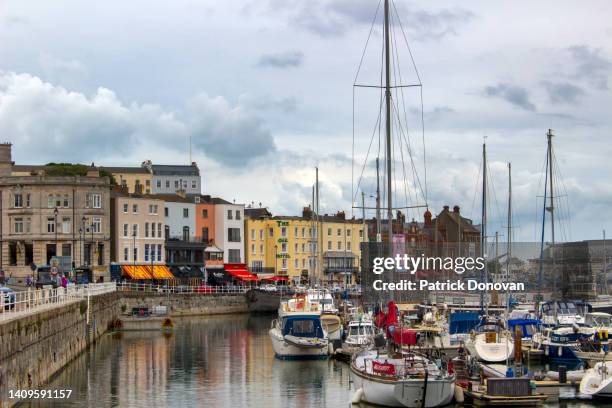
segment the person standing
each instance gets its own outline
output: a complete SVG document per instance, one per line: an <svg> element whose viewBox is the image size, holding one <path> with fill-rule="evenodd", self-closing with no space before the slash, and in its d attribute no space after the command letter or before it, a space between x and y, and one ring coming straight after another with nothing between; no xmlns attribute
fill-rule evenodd
<svg viewBox="0 0 612 408"><path fill-rule="evenodd" d="M68 282L66 276L63 274L62 273L61 280L61 286L65 289L67 288L67 284Z"/></svg>

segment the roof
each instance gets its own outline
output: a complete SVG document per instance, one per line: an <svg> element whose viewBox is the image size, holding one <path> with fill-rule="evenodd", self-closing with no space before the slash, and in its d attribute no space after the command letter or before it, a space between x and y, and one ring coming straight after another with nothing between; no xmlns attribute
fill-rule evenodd
<svg viewBox="0 0 612 408"><path fill-rule="evenodd" d="M272 216L272 214L267 208L263 207L259 208L245 208L245 216L252 219L261 219L268 218Z"/></svg>
<svg viewBox="0 0 612 408"><path fill-rule="evenodd" d="M188 165L160 165L154 164L150 166L152 171L153 175L170 176L180 175L189 176L199 176L199 169L196 164Z"/></svg>
<svg viewBox="0 0 612 408"><path fill-rule="evenodd" d="M168 202L174 202L189 203L193 204L193 200L192 199L188 197L184 197L176 194L155 194L148 196L151 198L159 199Z"/></svg>
<svg viewBox="0 0 612 408"><path fill-rule="evenodd" d="M149 170L145 168L140 166L134 167L123 167L119 166L121 167L101 167L101 169L103 169L111 173L121 173L142 174L150 174Z"/></svg>

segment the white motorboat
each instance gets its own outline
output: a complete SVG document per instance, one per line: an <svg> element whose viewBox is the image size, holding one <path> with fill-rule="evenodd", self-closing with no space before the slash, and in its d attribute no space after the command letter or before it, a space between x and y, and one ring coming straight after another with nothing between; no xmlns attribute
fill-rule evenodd
<svg viewBox="0 0 612 408"><path fill-rule="evenodd" d="M329 340L321 322L321 308L319 303L309 301L306 296L299 296L281 302L278 313L279 317L273 321L269 333L274 351L277 357L283 359L308 359L327 358Z"/></svg>
<svg viewBox="0 0 612 408"><path fill-rule="evenodd" d="M438 407L446 405L452 401L455 391L455 375L439 369L434 363L422 356L412 353L403 353L397 357L393 357L373 351L365 351L356 355L351 364L351 377L356 389L352 402L357 403L361 401L371 404L393 407Z"/></svg>
<svg viewBox="0 0 612 408"><path fill-rule="evenodd" d="M600 398L612 398L612 362L601 362L596 364L594 368L588 370L581 381L579 390L582 394Z"/></svg>
<svg viewBox="0 0 612 408"><path fill-rule="evenodd" d="M481 361L493 363L503 362L513 358L514 348L514 342L509 333L505 331L499 321L492 321L486 322L477 328L478 332L471 333L470 338L466 341L465 345L470 354Z"/></svg>
<svg viewBox="0 0 612 408"><path fill-rule="evenodd" d="M306 293L307 297L310 302L316 302L320 304L322 308L322 313L338 314L339 310L335 305L334 299L330 291L325 289L309 289Z"/></svg>
<svg viewBox="0 0 612 408"><path fill-rule="evenodd" d="M343 344L342 349L348 353L352 353L364 348L366 348L374 343L374 339L376 334L376 329L371 319L365 317L358 320L353 320L349 322L347 336Z"/></svg>

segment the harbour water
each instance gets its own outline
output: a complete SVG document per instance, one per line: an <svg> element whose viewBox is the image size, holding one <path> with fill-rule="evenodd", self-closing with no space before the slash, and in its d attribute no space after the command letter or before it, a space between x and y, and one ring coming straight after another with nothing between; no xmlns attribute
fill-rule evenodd
<svg viewBox="0 0 612 408"><path fill-rule="evenodd" d="M52 380L49 389L72 389L73 393L69 401L46 401L28 402L23 406L32 407L64 406L69 407L180 407L198 406L221 407L349 407L352 392L349 388L349 366L339 361L282 361L275 358L268 335L272 316L231 315L177 319L172 332L150 331L111 333L103 337L96 345L76 359ZM597 406L590 402L563 402L547 405L572 408Z"/></svg>

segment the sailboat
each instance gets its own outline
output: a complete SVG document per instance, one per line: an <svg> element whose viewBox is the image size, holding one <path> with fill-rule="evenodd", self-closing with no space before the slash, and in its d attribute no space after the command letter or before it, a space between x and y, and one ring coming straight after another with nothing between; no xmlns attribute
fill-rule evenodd
<svg viewBox="0 0 612 408"><path fill-rule="evenodd" d="M481 361L494 363L505 362L512 358L514 350L514 343L509 332L507 331L503 321L489 317L486 312L481 323L467 340L465 345L470 354ZM487 160L486 143L483 143L482 158L483 165L482 206L481 247L482 255L485 260L485 267L483 270L481 279L486 282L488 281L488 276L486 264L487 240L486 232L487 222ZM481 291L481 311L485 310L485 294Z"/></svg>
<svg viewBox="0 0 612 408"><path fill-rule="evenodd" d="M394 340L397 347L390 347L388 352L372 351L365 351L353 357L350 368L351 378L355 385L356 391L352 399L353 403L365 402L371 404L395 407L439 407L452 402L455 390L455 375L439 367L427 357L410 351L406 352L401 349L406 337L412 344L416 344L416 331L405 331L397 326L397 307L392 300L388 305L387 322L387 338ZM387 189L386 193L388 229L388 252L388 256L393 256L393 231L392 180L392 127L391 120L393 103L391 97L391 82L391 45L389 0L384 0L384 66L385 78L384 91L385 113L385 156ZM377 205L380 199L377 193Z"/></svg>

